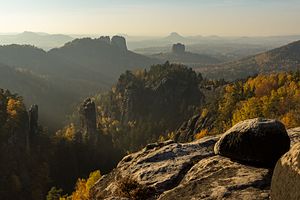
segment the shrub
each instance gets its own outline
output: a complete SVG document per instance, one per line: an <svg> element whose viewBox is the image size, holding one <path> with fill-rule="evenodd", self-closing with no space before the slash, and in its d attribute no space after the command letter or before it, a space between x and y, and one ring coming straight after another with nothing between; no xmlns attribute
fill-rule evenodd
<svg viewBox="0 0 300 200"><path fill-rule="evenodd" d="M128 198L132 200L143 200L148 199L156 195L156 190L152 187L148 187L139 183L135 180L130 177L124 177L126 178L122 178L118 183L118 194L119 196Z"/></svg>

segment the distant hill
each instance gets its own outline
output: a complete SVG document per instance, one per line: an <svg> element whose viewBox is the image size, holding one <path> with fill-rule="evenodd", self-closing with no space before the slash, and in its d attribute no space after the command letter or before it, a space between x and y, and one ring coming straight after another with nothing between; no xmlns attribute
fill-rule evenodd
<svg viewBox="0 0 300 200"><path fill-rule="evenodd" d="M253 56L236 61L216 65L212 65L205 67L200 67L196 70L202 73L206 76L210 78L223 78L227 80L232 80L241 78L245 78L252 75L261 73L265 73L285 71L294 71L300 69L300 41L296 41L287 45Z"/></svg>
<svg viewBox="0 0 300 200"><path fill-rule="evenodd" d="M300 35L294 35L272 36L250 37L242 37L244 36L237 37L231 36L233 37L227 36L203 36L199 35L191 36L184 36L178 33L174 32L166 36L156 37L140 37L126 36L128 39L128 45L129 49L136 50L139 52L144 49L147 50L147 48L163 48L171 45L178 42L184 43L188 46L192 45L215 46L213 45L234 47L236 45L247 45L259 47L271 47L275 48L283 45L300 39Z"/></svg>
<svg viewBox="0 0 300 200"><path fill-rule="evenodd" d="M98 88L103 86L107 88L111 84L118 78L120 74L127 70L131 70L143 68L159 62L158 60L134 53L128 50L125 39L121 37L116 36L111 39L108 37L103 37L96 39L86 38L80 39L76 39L59 48L52 49L49 51L45 51L39 48L29 45L8 45L0 46L0 62L9 66L27 69L43 75L49 76L49 78L63 78L64 80L83 81L95 84Z"/></svg>
<svg viewBox="0 0 300 200"><path fill-rule="evenodd" d="M162 39L168 41L175 43L173 42L182 42L186 41L186 38L182 36L176 32L171 32L173 33L169 33L171 34L166 37Z"/></svg>
<svg viewBox="0 0 300 200"><path fill-rule="evenodd" d="M38 33L25 31L25 32L19 34L11 35L0 35L0 43L1 45L14 44L28 44L36 46L45 50L48 50L55 47L59 47L72 40L73 40L73 38L67 35L60 34L56 34Z"/></svg>
<svg viewBox="0 0 300 200"><path fill-rule="evenodd" d="M165 37L150 38L146 39L140 38L135 38L129 37L128 43L129 49L133 49L135 52L146 55L151 55L161 53L168 53L170 48L172 47L172 44L180 42L185 44L187 51L195 53L200 54L208 55L216 58L221 61L226 62L237 60L264 52L285 45L294 41L300 40L300 35L277 36L255 37L233 37L211 36L183 36L177 33L172 33Z"/></svg>
<svg viewBox="0 0 300 200"><path fill-rule="evenodd" d="M17 92L21 95L28 99L27 104L31 104L36 103L41 104L45 112L41 111L41 116L50 117L61 125L62 121L54 115L63 117L71 111L73 105L80 101L81 98L100 92L108 88L116 81L120 74L127 70L132 70L145 68L159 62L158 60L137 54L127 50L126 42L123 37L116 36L111 39L108 37L103 37L96 39L87 38L75 40L66 44L62 47L46 51L36 47L28 45L10 45L0 46L0 63L4 63L2 69L7 71L0 73L0 87L9 89L13 92ZM52 116L46 114L50 112Z"/></svg>
<svg viewBox="0 0 300 200"><path fill-rule="evenodd" d="M64 61L74 63L81 66L85 66L85 70L90 70L96 73L106 74L105 75L110 78L117 78L120 74L126 70L132 70L148 66L158 62L157 60L146 57L147 56L140 55L128 50L125 39L122 37L118 37L116 36L112 38L110 43L109 38L104 38L92 39L90 38L76 39L64 45L63 47L50 50L48 53L52 56L62 58Z"/></svg>
<svg viewBox="0 0 300 200"><path fill-rule="evenodd" d="M183 45L183 50L178 50L177 52L176 47L178 45L182 45L182 44L178 43L173 45L172 50L171 52L155 54L151 55L151 57L161 60L163 62L169 61L173 63L181 63L187 65L191 67L199 65L213 64L220 63L221 61L215 57L203 54L198 54L186 51L185 50L185 46Z"/></svg>

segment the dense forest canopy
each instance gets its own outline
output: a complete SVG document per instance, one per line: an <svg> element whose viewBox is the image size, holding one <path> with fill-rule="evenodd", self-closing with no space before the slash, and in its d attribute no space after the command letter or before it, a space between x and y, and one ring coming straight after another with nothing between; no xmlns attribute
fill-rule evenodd
<svg viewBox="0 0 300 200"><path fill-rule="evenodd" d="M202 117L209 117L212 122L206 126L207 130L207 133L214 134L222 133L240 121L251 118L261 117L278 119L283 122L286 126L288 128L296 127L300 125L300 75L299 70L295 72L286 72L257 75L244 80L240 80L223 86L218 98L213 101L213 104L208 104L202 108Z"/></svg>
<svg viewBox="0 0 300 200"><path fill-rule="evenodd" d="M109 172L120 158L121 154L118 150L113 148L109 138L103 136L99 133L99 141L94 144L84 141L75 141L58 134L54 136L50 134L40 126L38 124L38 105L33 105L28 112L21 97L6 90L0 89L0 199L14 200L19 199L30 199L37 200L44 199L48 191L53 186L63 189L65 194L72 191L78 177L87 177L92 170L100 169L105 173ZM83 134L84 130L80 130L79 134Z"/></svg>

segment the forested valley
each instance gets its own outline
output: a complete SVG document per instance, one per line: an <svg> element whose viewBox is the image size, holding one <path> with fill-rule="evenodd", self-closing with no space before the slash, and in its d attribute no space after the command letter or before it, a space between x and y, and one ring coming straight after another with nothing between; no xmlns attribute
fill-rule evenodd
<svg viewBox="0 0 300 200"><path fill-rule="evenodd" d="M54 134L50 134L38 121L38 106L34 105L27 111L22 97L7 90L1 90L1 110L0 114L1 124L1 151L0 158L1 183L0 197L6 199L42 199L48 194L48 199L54 199L58 196L68 198L67 195L79 196L88 193L89 184L114 168L119 160L128 153L141 149L147 144L157 141L165 141L169 139L180 141L189 141L201 138L206 135L220 134L241 120L258 117L275 118L281 120L288 128L300 126L300 75L299 71L263 74L232 82L227 82L223 80L210 80L202 77L202 75L185 66L167 62L164 64L151 66L149 70L127 71L120 76L118 82L108 91L90 97L81 103L69 119L66 126ZM183 121L197 120L199 126L195 127L189 135L183 139L183 129L189 129Z"/></svg>

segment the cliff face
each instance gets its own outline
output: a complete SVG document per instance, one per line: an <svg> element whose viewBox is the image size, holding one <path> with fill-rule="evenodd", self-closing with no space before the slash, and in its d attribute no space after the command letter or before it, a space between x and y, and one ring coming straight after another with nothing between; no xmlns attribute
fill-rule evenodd
<svg viewBox="0 0 300 200"><path fill-rule="evenodd" d="M184 45L180 43L176 43L178 44L174 44L172 47L172 53L179 54L181 54L185 52L185 45Z"/></svg>
<svg viewBox="0 0 300 200"><path fill-rule="evenodd" d="M38 105L35 104L31 106L28 112L29 118L29 131L30 137L34 137L38 132Z"/></svg>
<svg viewBox="0 0 300 200"><path fill-rule="evenodd" d="M259 167L231 160L231 158L216 155L213 150L216 143L220 138L221 134L216 136L209 136L193 142L187 143L176 143L172 141L150 144L140 151L126 156L111 173L103 176L94 186L92 190L93 199L158 199L162 200L181 199L256 199L269 199L270 195L270 188L273 168L267 168ZM290 138L292 146L300 140L300 128L287 130Z"/></svg>
<svg viewBox="0 0 300 200"><path fill-rule="evenodd" d="M79 113L80 115L81 127L83 132L81 140L86 142L88 141L92 141L96 142L97 129L96 122L96 110L95 103L89 98L87 99L86 99L80 107Z"/></svg>
<svg viewBox="0 0 300 200"><path fill-rule="evenodd" d="M128 50L127 47L125 38L120 36L113 36L111 40L111 45L118 47L121 51L126 52Z"/></svg>

